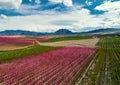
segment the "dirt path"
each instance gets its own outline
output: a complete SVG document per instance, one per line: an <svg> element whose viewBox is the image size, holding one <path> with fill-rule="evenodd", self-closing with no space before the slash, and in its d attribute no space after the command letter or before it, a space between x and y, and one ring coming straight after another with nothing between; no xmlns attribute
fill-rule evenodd
<svg viewBox="0 0 120 85"><path fill-rule="evenodd" d="M40 44L42 45L53 46L57 47L55 46L81 46L94 47L98 41L100 39L98 38L94 39L90 39L78 40L72 40L66 41L52 42L46 42Z"/></svg>

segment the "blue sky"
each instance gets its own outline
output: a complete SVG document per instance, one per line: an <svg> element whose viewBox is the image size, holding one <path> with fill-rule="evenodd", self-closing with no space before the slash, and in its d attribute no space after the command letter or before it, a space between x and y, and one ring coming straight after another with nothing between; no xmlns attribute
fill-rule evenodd
<svg viewBox="0 0 120 85"><path fill-rule="evenodd" d="M64 28L70 29L72 31L81 31L92 30L100 28L120 28L120 0L0 0L0 28L1 32L3 30L27 30L41 32L53 32L59 29Z"/></svg>

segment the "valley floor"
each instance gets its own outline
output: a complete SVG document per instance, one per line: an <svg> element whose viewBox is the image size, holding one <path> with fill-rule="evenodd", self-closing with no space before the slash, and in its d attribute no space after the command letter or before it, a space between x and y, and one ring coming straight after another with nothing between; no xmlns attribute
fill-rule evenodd
<svg viewBox="0 0 120 85"><path fill-rule="evenodd" d="M16 50L10 51L6 51L0 52L0 85L51 85L120 85L120 37L105 37L103 38L88 39L76 40L61 41L51 42L40 42L40 45L36 45L36 44L31 47L23 49ZM43 45L48 45L46 46L41 46ZM64 46L62 47L57 47L59 46Z"/></svg>

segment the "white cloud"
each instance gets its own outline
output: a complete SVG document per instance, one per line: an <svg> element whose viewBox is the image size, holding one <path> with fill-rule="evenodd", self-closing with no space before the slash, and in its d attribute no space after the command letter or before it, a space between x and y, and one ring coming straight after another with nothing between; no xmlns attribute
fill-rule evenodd
<svg viewBox="0 0 120 85"><path fill-rule="evenodd" d="M94 28L92 29L99 27L107 28L114 27L120 27L120 8L118 4L119 3L120 3L119 1L115 2L106 2L96 7L95 9L100 10L107 11L103 14L99 15L93 15L89 13L91 12L87 9L82 8L76 9L71 12L67 13L60 13L53 11L55 10L43 11L39 11L41 12L35 15L33 13L36 11L30 12L34 15L25 16L21 16L7 17L10 19L6 20L1 20L0 23L0 30L19 29L29 30L33 31L46 32L52 32L58 30L56 29L64 28L68 28L73 31L77 31L89 29ZM30 9L29 8L22 5L24 8L22 9L26 8L25 10L19 9L19 11L23 12L24 10L24 13L29 13L29 11L27 12L26 10ZM53 23L53 22L57 22L58 23ZM115 9L114 7L115 5Z"/></svg>
<svg viewBox="0 0 120 85"><path fill-rule="evenodd" d="M88 5L89 6L93 4L94 3L88 0L85 1L86 5Z"/></svg>
<svg viewBox="0 0 120 85"><path fill-rule="evenodd" d="M40 4L41 3L40 0L35 0L36 5L37 4Z"/></svg>
<svg viewBox="0 0 120 85"><path fill-rule="evenodd" d="M18 9L22 1L23 0L0 0L0 8L9 9Z"/></svg>
<svg viewBox="0 0 120 85"><path fill-rule="evenodd" d="M57 3L62 3L63 0L49 0L50 2Z"/></svg>
<svg viewBox="0 0 120 85"><path fill-rule="evenodd" d="M37 4L40 4L40 0L35 0L36 5ZM32 0L29 0L29 2L32 2Z"/></svg>
<svg viewBox="0 0 120 85"><path fill-rule="evenodd" d="M98 10L109 11L119 9L120 11L120 1L113 2L107 1L105 2L101 5L96 7L95 9Z"/></svg>
<svg viewBox="0 0 120 85"><path fill-rule="evenodd" d="M3 24L2 21L0 24L0 28L7 28L8 31L8 28L17 29L31 30L31 31L35 30L33 31L37 31L50 32L58 30L56 29L64 28L68 28L73 31L78 31L84 28L89 27L95 27L99 26L102 22L102 20L100 18L96 18L96 16L90 15L89 10L85 9L81 9L70 13L64 14L59 14L53 11L49 11L49 13L53 12L52 15L45 15L46 13L42 15L38 14L39 15L23 16L9 17L9 21ZM53 22L57 21L55 22L60 21L64 21L63 26L60 22L61 25L57 24L59 25L52 23ZM76 21L74 22L70 22L69 26L68 24L69 22L67 21Z"/></svg>
<svg viewBox="0 0 120 85"><path fill-rule="evenodd" d="M24 5L22 4L20 8L16 10L17 12L22 14L25 15L37 14L41 12L42 11L34 10L32 9L36 9L40 6L38 5L33 5L35 6L31 5Z"/></svg>
<svg viewBox="0 0 120 85"><path fill-rule="evenodd" d="M7 19L7 16L3 14L0 14L0 19Z"/></svg>
<svg viewBox="0 0 120 85"><path fill-rule="evenodd" d="M66 6L72 6L72 0L49 0L50 2L57 3L62 3Z"/></svg>
<svg viewBox="0 0 120 85"><path fill-rule="evenodd" d="M100 10L106 11L104 14L99 16L99 18L103 19L103 23L104 27L120 27L120 1L113 2L107 1L105 2L101 5L96 7L95 9Z"/></svg>
<svg viewBox="0 0 120 85"><path fill-rule="evenodd" d="M63 0L63 4L67 6L72 6L72 0Z"/></svg>

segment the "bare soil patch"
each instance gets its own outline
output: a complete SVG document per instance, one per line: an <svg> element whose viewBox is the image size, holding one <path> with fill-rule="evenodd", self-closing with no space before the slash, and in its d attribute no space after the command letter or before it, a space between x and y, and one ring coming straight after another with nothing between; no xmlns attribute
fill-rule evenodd
<svg viewBox="0 0 120 85"><path fill-rule="evenodd" d="M91 39L77 40L73 40L63 41L55 42L51 42L39 43L42 45L53 46L57 47L55 46L82 46L91 47L95 47L97 42L99 41L99 38L94 38L96 39Z"/></svg>
<svg viewBox="0 0 120 85"><path fill-rule="evenodd" d="M0 42L0 51L10 50L21 49L29 46L33 44L23 43L6 43Z"/></svg>

